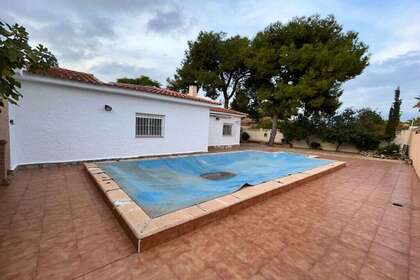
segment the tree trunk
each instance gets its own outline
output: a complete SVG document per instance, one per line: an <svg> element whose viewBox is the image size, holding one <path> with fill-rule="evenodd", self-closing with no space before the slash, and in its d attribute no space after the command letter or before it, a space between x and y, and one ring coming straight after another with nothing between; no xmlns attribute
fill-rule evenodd
<svg viewBox="0 0 420 280"><path fill-rule="evenodd" d="M225 96L224 101L224 108L229 109L229 98L228 100Z"/></svg>
<svg viewBox="0 0 420 280"><path fill-rule="evenodd" d="M311 147L310 143L311 145L311 140L310 135L309 137L305 137L305 141L308 147L310 148Z"/></svg>
<svg viewBox="0 0 420 280"><path fill-rule="evenodd" d="M272 127L269 140L268 145L273 146L274 144L275 139L277 131L277 127L278 117L275 113L272 118Z"/></svg>
<svg viewBox="0 0 420 280"><path fill-rule="evenodd" d="M222 89L223 96L224 100L224 108L229 109L229 103L230 97L228 93L227 89Z"/></svg>
<svg viewBox="0 0 420 280"><path fill-rule="evenodd" d="M338 143L336 147L336 150L334 151L338 152L340 147L343 143Z"/></svg>

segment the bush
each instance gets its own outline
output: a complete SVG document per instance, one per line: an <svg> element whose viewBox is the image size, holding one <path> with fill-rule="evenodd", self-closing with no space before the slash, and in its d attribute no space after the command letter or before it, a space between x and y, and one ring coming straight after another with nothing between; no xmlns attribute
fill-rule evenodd
<svg viewBox="0 0 420 280"><path fill-rule="evenodd" d="M250 139L250 135L246 132L243 132L241 136L242 141L248 141Z"/></svg>
<svg viewBox="0 0 420 280"><path fill-rule="evenodd" d="M321 148L321 144L317 142L311 142L310 144L310 148L312 149L316 149L320 150Z"/></svg>
<svg viewBox="0 0 420 280"><path fill-rule="evenodd" d="M378 153L381 154L388 156L395 156L400 154L400 145L393 143L378 149Z"/></svg>
<svg viewBox="0 0 420 280"><path fill-rule="evenodd" d="M352 136L352 140L351 143L354 144L359 151L367 151L371 150L372 151L377 149L382 139L381 135L377 135L377 134L364 131L356 130Z"/></svg>

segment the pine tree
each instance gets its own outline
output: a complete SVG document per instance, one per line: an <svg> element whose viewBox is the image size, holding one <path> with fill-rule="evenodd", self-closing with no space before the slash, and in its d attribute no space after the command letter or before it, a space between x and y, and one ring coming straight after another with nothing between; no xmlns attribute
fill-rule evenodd
<svg viewBox="0 0 420 280"><path fill-rule="evenodd" d="M390 141L394 139L396 135L396 131L398 126L400 122L400 109L402 101L400 98L400 89L398 86L394 94L394 101L391 107L390 106L388 121L385 130L384 136L385 140Z"/></svg>

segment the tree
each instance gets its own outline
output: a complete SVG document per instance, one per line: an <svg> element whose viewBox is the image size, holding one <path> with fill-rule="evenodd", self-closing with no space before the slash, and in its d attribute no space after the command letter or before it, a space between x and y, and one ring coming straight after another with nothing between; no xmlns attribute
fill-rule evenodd
<svg viewBox="0 0 420 280"><path fill-rule="evenodd" d="M416 100L418 100L417 103L413 108L419 108L419 112L420 110L420 96L415 97Z"/></svg>
<svg viewBox="0 0 420 280"><path fill-rule="evenodd" d="M142 75L137 78L128 78L126 77L117 79L117 83L121 83L138 85L147 86L152 86L160 88L161 86L161 85L158 81L154 80L153 81L150 77L143 75Z"/></svg>
<svg viewBox="0 0 420 280"><path fill-rule="evenodd" d="M311 144L311 140L315 137L322 138L322 136L326 127L326 122L325 118L316 117L312 118L308 118L302 114L297 114L299 115L292 120L286 120L281 123L281 130L286 141L290 142L294 140L304 140L309 147Z"/></svg>
<svg viewBox="0 0 420 280"><path fill-rule="evenodd" d="M420 117L417 117L406 121L406 126L420 126Z"/></svg>
<svg viewBox="0 0 420 280"><path fill-rule="evenodd" d="M383 137L385 123L380 114L368 108L364 108L359 110L355 110L348 108L341 113L331 117L313 118L306 118L303 114L299 114L297 118L283 122L282 121L281 130L287 141L300 140L305 140L309 147L311 143L310 140L315 137L328 142L336 143L336 150L338 151L341 145L345 143L353 145L361 151L368 150L373 150L377 149Z"/></svg>
<svg viewBox="0 0 420 280"><path fill-rule="evenodd" d="M390 107L388 119L387 124L385 129L384 138L385 140L390 141L394 139L396 135L396 130L400 123L400 114L401 116L400 107L401 107L400 90L398 86L394 94L394 101L391 107Z"/></svg>
<svg viewBox="0 0 420 280"><path fill-rule="evenodd" d="M342 113L335 116L329 119L327 126L323 131L321 138L326 141L336 143L336 151L338 151L341 145L345 143L352 143L357 117L357 111L350 108L346 108Z"/></svg>
<svg viewBox="0 0 420 280"><path fill-rule="evenodd" d="M356 120L352 134L351 144L355 145L360 151L369 150L373 150L377 149L380 143L383 138L385 126L385 122L382 118L380 114L369 108L365 108L358 111Z"/></svg>
<svg viewBox="0 0 420 280"><path fill-rule="evenodd" d="M224 107L228 109L230 101L241 88L249 75L249 70L246 64L247 59L250 54L250 42L248 38L237 36L226 38L226 33L207 32L201 31L195 41L188 41L188 48L185 53L185 57L173 78L167 80L169 88L183 92L187 91L189 85L194 84L205 91L206 96L216 100L222 94L224 101Z"/></svg>
<svg viewBox="0 0 420 280"><path fill-rule="evenodd" d="M237 91L237 92L231 103L231 109L239 111L248 114L249 117L257 121L260 119L261 115L260 105L256 97L256 93L255 89L250 86L245 85L248 83L245 83L244 87Z"/></svg>
<svg viewBox="0 0 420 280"><path fill-rule="evenodd" d="M58 66L57 60L55 57L46 47L39 45L33 48L28 44L29 36L25 28L17 24L12 26L6 23L0 21L0 96L0 110L4 105L3 101L9 102L16 105L22 95L18 90L21 86L20 82L14 77L16 69L21 69L25 68L31 71L44 71L53 66Z"/></svg>
<svg viewBox="0 0 420 280"><path fill-rule="evenodd" d="M338 24L333 16L329 16L322 20L319 16L295 18L285 25L279 22L270 25L262 32L258 33L252 44L254 54L250 61L252 78L265 81L258 90L258 98L262 104L267 104L265 113L274 119L269 142L270 146L274 143L277 127L277 119L281 118L285 119L299 111L307 118L320 118L324 115L333 115L340 105L339 98L342 93L341 85L346 81L360 74L368 64L367 46L358 40L358 34L352 31L344 33L341 25Z"/></svg>

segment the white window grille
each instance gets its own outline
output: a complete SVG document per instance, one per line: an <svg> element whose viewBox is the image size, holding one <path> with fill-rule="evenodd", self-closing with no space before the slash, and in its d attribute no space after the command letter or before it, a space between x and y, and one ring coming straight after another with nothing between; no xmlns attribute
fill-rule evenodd
<svg viewBox="0 0 420 280"><path fill-rule="evenodd" d="M164 116L160 115L149 114L145 114L137 113L136 116L136 126L135 130L136 134L136 137L162 137L164 136L163 131L164 133Z"/></svg>
<svg viewBox="0 0 420 280"><path fill-rule="evenodd" d="M227 123L223 124L223 136L232 136L232 124L225 124Z"/></svg>

